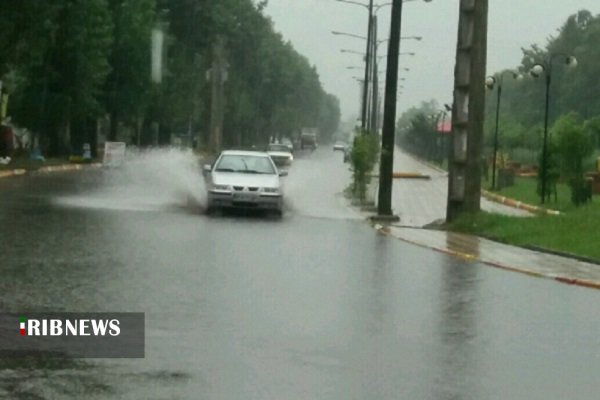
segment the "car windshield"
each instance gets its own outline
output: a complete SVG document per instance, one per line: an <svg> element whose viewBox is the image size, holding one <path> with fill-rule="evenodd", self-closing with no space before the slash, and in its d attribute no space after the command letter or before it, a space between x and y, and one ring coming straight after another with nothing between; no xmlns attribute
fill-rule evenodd
<svg viewBox="0 0 600 400"><path fill-rule="evenodd" d="M275 174L276 172L269 158L265 156L245 155L223 155L219 160L215 168L216 172L256 173L254 174Z"/></svg>
<svg viewBox="0 0 600 400"><path fill-rule="evenodd" d="M281 144L273 144L269 145L269 151L276 151L289 152L289 148L287 145Z"/></svg>

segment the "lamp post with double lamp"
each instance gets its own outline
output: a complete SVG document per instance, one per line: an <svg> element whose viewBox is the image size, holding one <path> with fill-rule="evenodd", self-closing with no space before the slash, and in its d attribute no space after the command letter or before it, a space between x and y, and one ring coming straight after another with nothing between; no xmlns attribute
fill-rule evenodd
<svg viewBox="0 0 600 400"><path fill-rule="evenodd" d="M371 54L371 49L375 50L374 41L372 40L374 32L374 22L376 23L375 17L380 10L384 7L393 5L391 2L375 5L373 0L369 0L368 5L361 2L350 0L335 0L339 2L363 7L368 10L368 21L366 50L365 67L363 96L362 119L362 128L366 129L367 107L367 100L369 85L367 84L371 81L373 70L370 68L375 68ZM416 0L403 0L405 2L418 1ZM429 3L432 0L422 0Z"/></svg>
<svg viewBox="0 0 600 400"><path fill-rule="evenodd" d="M492 179L491 189L496 191L496 174L498 149L499 119L501 99L504 75L509 74L515 79L521 79L522 75L512 71L504 71L496 75L487 77L485 84L488 89L493 90L496 86L497 92L496 112L495 119L495 129L493 143Z"/></svg>
<svg viewBox="0 0 600 400"><path fill-rule="evenodd" d="M550 94L553 64L555 60L562 59L565 65L572 67L577 67L577 60L574 56L561 53L557 53L555 54L550 54L545 60L540 63L536 63L532 68L530 73L533 77L537 78L544 74L546 78L545 105L544 131L542 153L541 178L541 204L544 204L547 194L548 189L547 185L548 163L548 130L549 116Z"/></svg>
<svg viewBox="0 0 600 400"><path fill-rule="evenodd" d="M368 128L372 131L376 130L376 123L373 116L377 114L377 103L376 99L378 95L378 89L375 84L378 80L377 73L377 53L379 45L389 41L389 39L376 40L377 23L377 19L374 15L372 27L372 35L370 38L355 34L337 31L331 31L332 35L345 36L368 41L371 40L372 47L367 54L365 76L363 87L363 91L362 118L363 121L361 125L364 129ZM402 40L413 40L422 41L422 36L407 36L399 38ZM369 84L373 84L372 99L369 99ZM371 100L371 108L369 113L369 100ZM387 4L383 4L377 10ZM427 2L432 0L423 0ZM343 52L351 52L347 50Z"/></svg>
<svg viewBox="0 0 600 400"><path fill-rule="evenodd" d="M363 6L367 8L368 12L367 43L366 44L365 72L364 77L363 96L361 118L361 126L363 130L366 128L367 102L368 84L370 76L370 57L372 28L374 4L373 0L369 0L369 5L349 0L338 0L336 1L346 3Z"/></svg>

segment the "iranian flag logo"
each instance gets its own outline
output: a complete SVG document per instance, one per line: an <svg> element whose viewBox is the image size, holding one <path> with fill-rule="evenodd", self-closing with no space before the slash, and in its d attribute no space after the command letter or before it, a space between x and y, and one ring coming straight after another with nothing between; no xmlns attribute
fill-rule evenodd
<svg viewBox="0 0 600 400"><path fill-rule="evenodd" d="M25 317L20 317L20 334L21 336L25 336L26 334L26 321Z"/></svg>

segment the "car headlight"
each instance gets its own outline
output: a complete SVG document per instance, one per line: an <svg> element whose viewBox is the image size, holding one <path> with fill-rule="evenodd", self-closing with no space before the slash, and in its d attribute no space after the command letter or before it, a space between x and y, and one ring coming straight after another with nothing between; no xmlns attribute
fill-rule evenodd
<svg viewBox="0 0 600 400"><path fill-rule="evenodd" d="M294 159L293 155L291 154L290 153L289 160L289 161L293 161Z"/></svg>
<svg viewBox="0 0 600 400"><path fill-rule="evenodd" d="M277 188L263 188L263 192L266 193L270 193L274 194L279 193L279 189Z"/></svg>
<svg viewBox="0 0 600 400"><path fill-rule="evenodd" d="M229 185L213 185L212 189L214 190L221 191L230 191L231 189Z"/></svg>

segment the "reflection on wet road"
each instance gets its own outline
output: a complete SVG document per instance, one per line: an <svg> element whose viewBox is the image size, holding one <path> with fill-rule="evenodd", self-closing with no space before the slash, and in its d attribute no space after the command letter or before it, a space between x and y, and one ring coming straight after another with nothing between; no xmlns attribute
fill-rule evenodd
<svg viewBox="0 0 600 400"><path fill-rule="evenodd" d="M286 180L292 204L282 220L234 214L211 218L192 212L68 206L55 199L88 196L103 182L97 174L66 174L0 181L1 262L0 303L1 310L142 311L146 313L146 358L142 360L86 360L60 361L0 360L0 398L45 399L562 399L595 399L600 388L597 371L600 366L600 296L597 291L575 288L463 262L379 235L349 212L338 196L350 175L339 154L325 149L299 157Z"/></svg>

